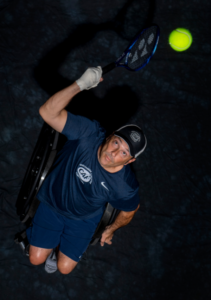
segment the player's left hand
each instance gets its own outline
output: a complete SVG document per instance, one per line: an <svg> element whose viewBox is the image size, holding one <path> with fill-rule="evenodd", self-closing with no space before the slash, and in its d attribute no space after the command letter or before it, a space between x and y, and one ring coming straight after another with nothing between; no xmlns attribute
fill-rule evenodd
<svg viewBox="0 0 211 300"><path fill-rule="evenodd" d="M104 243L106 243L110 245L112 244L111 240L112 240L114 233L114 232L110 230L110 226L107 226L102 234L101 240L100 242L101 246L104 246Z"/></svg>

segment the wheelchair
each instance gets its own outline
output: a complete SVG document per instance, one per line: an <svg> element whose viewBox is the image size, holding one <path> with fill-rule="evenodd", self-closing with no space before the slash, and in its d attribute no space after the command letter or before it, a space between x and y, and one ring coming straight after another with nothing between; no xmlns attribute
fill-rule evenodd
<svg viewBox="0 0 211 300"><path fill-rule="evenodd" d="M55 130L46 123L45 122L42 128L28 166L18 196L16 204L16 210L21 222L24 223L26 228L23 231L19 232L15 235L14 241L20 246L24 253L28 256L28 252L29 244L26 234L26 230L32 223L32 219L35 214L40 202L36 197L36 196L46 177L52 170L57 157L57 153L61 150L67 140L66 137ZM101 237L104 230L106 226L110 225L116 218L120 210L113 208L111 204L106 203L105 209L101 219L95 231L91 241L87 249L87 251L90 245L95 245L100 242Z"/></svg>

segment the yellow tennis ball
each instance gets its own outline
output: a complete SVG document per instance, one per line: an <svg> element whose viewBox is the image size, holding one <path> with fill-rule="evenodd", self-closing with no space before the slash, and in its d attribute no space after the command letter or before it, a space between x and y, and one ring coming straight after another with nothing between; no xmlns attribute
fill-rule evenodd
<svg viewBox="0 0 211 300"><path fill-rule="evenodd" d="M192 36L189 30L182 28L178 28L174 30L173 30L169 36L169 43L172 48L177 51L182 51L186 50L191 46L192 42Z"/></svg>

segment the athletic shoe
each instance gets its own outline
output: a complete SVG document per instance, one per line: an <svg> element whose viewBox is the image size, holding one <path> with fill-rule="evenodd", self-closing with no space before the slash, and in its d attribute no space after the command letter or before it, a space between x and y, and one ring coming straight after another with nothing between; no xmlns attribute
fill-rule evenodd
<svg viewBox="0 0 211 300"><path fill-rule="evenodd" d="M57 271L57 259L55 250L54 248L46 260L45 265L45 271L48 273L53 273Z"/></svg>

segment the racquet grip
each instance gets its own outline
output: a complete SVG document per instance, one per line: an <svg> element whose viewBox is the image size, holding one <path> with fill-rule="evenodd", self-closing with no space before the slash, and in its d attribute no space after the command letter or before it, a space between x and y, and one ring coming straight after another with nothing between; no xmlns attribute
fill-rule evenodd
<svg viewBox="0 0 211 300"><path fill-rule="evenodd" d="M116 66L115 62L111 63L106 66L102 68L102 75L103 75L109 72L115 68Z"/></svg>

